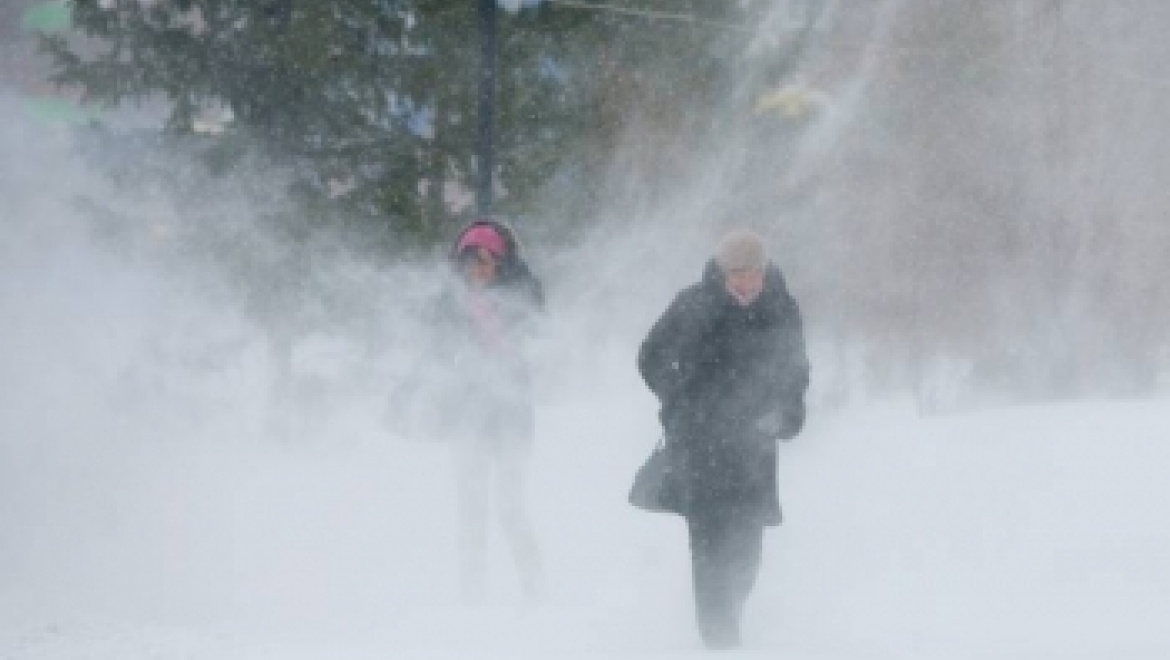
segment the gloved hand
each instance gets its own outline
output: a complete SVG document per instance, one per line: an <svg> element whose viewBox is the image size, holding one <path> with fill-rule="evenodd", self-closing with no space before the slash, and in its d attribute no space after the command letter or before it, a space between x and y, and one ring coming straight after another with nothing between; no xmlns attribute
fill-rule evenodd
<svg viewBox="0 0 1170 660"><path fill-rule="evenodd" d="M757 419L754 426L756 431L769 439L777 439L781 434L784 424L783 416L777 411L770 411Z"/></svg>
<svg viewBox="0 0 1170 660"><path fill-rule="evenodd" d="M770 411L756 420L755 427L756 431L770 439L788 441L797 435L804 425L804 407L801 405L789 410L782 411L778 410Z"/></svg>

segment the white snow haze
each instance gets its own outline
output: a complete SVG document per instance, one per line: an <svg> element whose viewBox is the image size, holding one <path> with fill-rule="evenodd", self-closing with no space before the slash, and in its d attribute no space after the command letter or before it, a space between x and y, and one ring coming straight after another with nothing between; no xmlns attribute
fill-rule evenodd
<svg viewBox="0 0 1170 660"><path fill-rule="evenodd" d="M726 140L672 173L678 179L648 195L630 160L615 159L613 203L598 209L596 226L565 245L521 223L531 264L547 289L548 307L535 355L537 435L526 492L545 567L541 599L524 599L502 539L492 530L486 597L467 604L459 590L454 464L449 447L422 434L412 420L419 349L428 333L417 312L437 289L444 265L425 254L395 263L339 239L298 246L259 216L254 189L280 190L279 175L224 183L215 199L182 199L148 180L112 182L93 171L82 130L34 119L12 91L0 87L0 654L3 660L649 659L706 657L693 622L687 535L682 519L635 510L625 500L632 476L659 436L657 405L634 367L640 341L676 291L698 279L716 236L730 224L748 224L764 235L804 314L813 373L807 427L779 452L783 525L767 531L761 574L744 616L744 649L722 653L735 659L1170 658L1170 296L1164 180L1170 173L1170 133L1164 121L1167 10L1149 1L1150 17L1092 0L1045 14L1039 0L1007 15L937 19L944 3L885 0L873 3L829 2L795 72L763 72L745 58L745 80L777 75L750 118L727 119ZM776 2L748 52L768 52L770 30L784 30L800 3ZM958 60L947 44L987 38L987 55ZM743 154L752 143L774 145L777 169ZM1095 43L1092 58L1058 50L1069 35ZM1076 71L1097 93L1081 96L1061 72ZM1052 142L1054 113L1072 138ZM537 3L500 3L522 13Z"/></svg>

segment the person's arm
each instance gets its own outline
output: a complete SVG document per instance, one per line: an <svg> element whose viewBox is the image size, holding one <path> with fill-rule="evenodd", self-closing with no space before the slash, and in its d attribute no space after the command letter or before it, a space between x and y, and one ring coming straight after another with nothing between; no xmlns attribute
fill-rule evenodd
<svg viewBox="0 0 1170 660"><path fill-rule="evenodd" d="M767 373L758 403L753 406L757 416L753 429L763 437L772 440L789 440L796 436L803 427L805 418L804 395L809 383L809 367L803 333L803 326L799 309L794 300L786 292L783 297L779 323L775 329L773 353L767 357Z"/></svg>
<svg viewBox="0 0 1170 660"><path fill-rule="evenodd" d="M690 290L680 293L653 326L640 347L637 359L637 364L640 374L649 388L663 404L673 399L690 377L691 366L686 357L685 352L697 330L695 320L695 295Z"/></svg>
<svg viewBox="0 0 1170 660"><path fill-rule="evenodd" d="M535 341L545 320L545 296L542 284L523 262L518 262L516 278L512 280L506 302L511 326L519 347L527 347Z"/></svg>
<svg viewBox="0 0 1170 660"><path fill-rule="evenodd" d="M783 440L790 440L802 430L805 420L805 394L809 385L810 367L807 355L801 315L796 302L790 298L781 337L781 358L779 398L780 423L777 432L777 437Z"/></svg>

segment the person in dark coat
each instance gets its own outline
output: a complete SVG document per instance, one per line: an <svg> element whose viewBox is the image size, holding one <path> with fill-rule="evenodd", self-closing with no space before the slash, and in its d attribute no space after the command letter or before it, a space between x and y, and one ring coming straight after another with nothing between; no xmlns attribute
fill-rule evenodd
<svg viewBox="0 0 1170 660"><path fill-rule="evenodd" d="M759 571L764 528L781 524L781 512L777 489L777 441L792 439L802 428L805 416L804 398L809 376L800 312L778 268L769 262L762 240L751 231L739 230L727 234L706 266L701 281L681 291L652 328L640 348L637 362L640 373L661 404L660 417L673 470L668 507L686 519L689 533L697 622L704 641L709 648L733 648L739 646L741 612Z"/></svg>
<svg viewBox="0 0 1170 660"><path fill-rule="evenodd" d="M502 222L484 218L466 225L454 240L449 255L454 278L440 302L432 338L435 361L445 370L441 434L453 444L457 461L460 519L460 575L465 597L478 601L485 589L489 499L494 495L504 538L516 564L524 596L533 599L539 590L540 558L535 534L527 512L523 493L528 459L534 442L535 418L528 354L538 314L544 305L542 287L524 260L514 230Z"/></svg>

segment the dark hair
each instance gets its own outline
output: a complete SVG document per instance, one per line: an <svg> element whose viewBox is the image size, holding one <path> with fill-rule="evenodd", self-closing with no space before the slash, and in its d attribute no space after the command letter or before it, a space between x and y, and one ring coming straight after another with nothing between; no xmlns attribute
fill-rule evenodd
<svg viewBox="0 0 1170 660"><path fill-rule="evenodd" d="M478 259L479 255L479 247L474 245L468 245L454 254L452 258L458 265L463 266ZM497 261L502 262L502 257L497 256Z"/></svg>
<svg viewBox="0 0 1170 660"><path fill-rule="evenodd" d="M514 229L508 223L489 217L478 217L463 227L457 234L451 244L448 256L452 264L457 267L462 267L473 252L470 248L459 250L459 243L463 236L474 227L484 225L489 226L497 232L505 243L505 253L499 257L496 278L492 285L522 290L539 306L543 306L543 288L523 258L522 251Z"/></svg>

